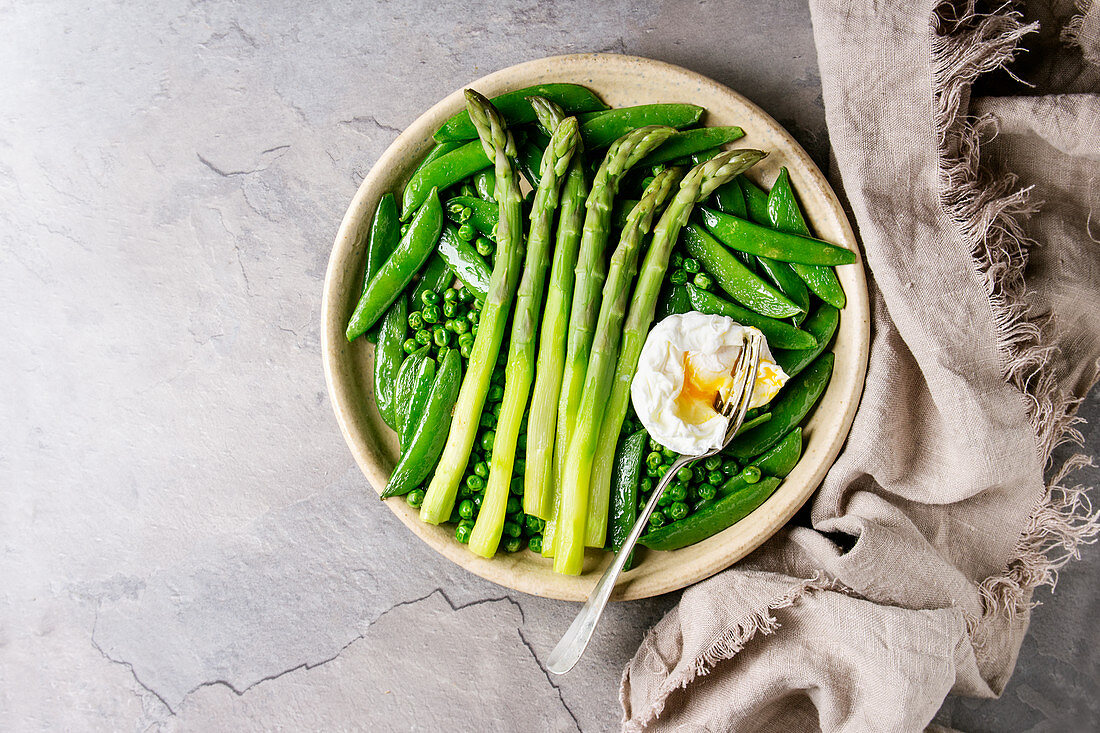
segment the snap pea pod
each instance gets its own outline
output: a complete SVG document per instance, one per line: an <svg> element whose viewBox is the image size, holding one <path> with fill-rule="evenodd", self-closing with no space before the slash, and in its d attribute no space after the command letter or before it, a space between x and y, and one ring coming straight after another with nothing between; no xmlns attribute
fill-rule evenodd
<svg viewBox="0 0 1100 733"><path fill-rule="evenodd" d="M426 350L410 382L411 389L406 402L399 402L397 408L399 412L399 444L402 450L406 450L414 434L415 429L424 411L436 372L436 361L428 356Z"/></svg>
<svg viewBox="0 0 1100 733"><path fill-rule="evenodd" d="M777 319L793 316L803 312L802 308L750 271L727 249L700 227L689 223L681 233L680 243L689 255L699 261L720 287L734 299L762 315Z"/></svg>
<svg viewBox="0 0 1100 733"><path fill-rule="evenodd" d="M350 341L361 335L374 325L402 292L433 251L442 227L442 208L437 193L434 188L413 219L394 251L370 281L349 321L345 337Z"/></svg>
<svg viewBox="0 0 1100 733"><path fill-rule="evenodd" d="M444 155L465 145L465 141L448 141L437 143L434 145L420 162L414 170L412 176L414 176L426 166L443 155Z"/></svg>
<svg viewBox="0 0 1100 733"><path fill-rule="evenodd" d="M692 305L686 288L682 285L674 285L669 287L663 295L658 307L658 319L662 320L669 315L682 314L692 310Z"/></svg>
<svg viewBox="0 0 1100 733"><path fill-rule="evenodd" d="M394 469L389 482L382 494L382 498L403 495L420 485L436 466L448 435L448 427L458 394L462 378L460 358L457 349L448 349L433 382L425 407L411 439Z"/></svg>
<svg viewBox="0 0 1100 733"><path fill-rule="evenodd" d="M793 319L795 325L800 325L808 313L810 301L809 292L805 284L792 268L790 264L763 256L755 257L760 270L778 287L781 292L802 309L801 313L795 315ZM746 214L742 217L762 226L772 227L767 204L768 194L745 177L741 177L739 183L746 202Z"/></svg>
<svg viewBox="0 0 1100 733"><path fill-rule="evenodd" d="M508 92L492 98L491 102L502 116L505 123L510 126L534 121L537 117L527 98L534 96L546 98L560 106L565 112L574 113L589 112L608 109L608 105L603 102L589 89L579 85L567 83L551 83L532 86ZM464 110L455 114L443 124L433 137L438 141L461 140L473 140L478 137L478 133L470 118L468 111Z"/></svg>
<svg viewBox="0 0 1100 733"><path fill-rule="evenodd" d="M743 137L744 133L740 127L732 126L717 126L681 131L674 134L656 150L645 157L638 166L642 168L664 163L680 158L697 154L704 151L712 152L711 158L720 151L720 146Z"/></svg>
<svg viewBox="0 0 1100 733"><path fill-rule="evenodd" d="M716 189L712 197L715 208L722 212L746 219L747 211L744 194L739 182L740 177Z"/></svg>
<svg viewBox="0 0 1100 733"><path fill-rule="evenodd" d="M787 383L780 394L769 406L773 416L769 423L745 432L734 439L725 451L739 459L747 459L762 453L774 445L789 431L800 423L824 392L830 380L835 358L831 352L824 352L802 372Z"/></svg>
<svg viewBox="0 0 1100 733"><path fill-rule="evenodd" d="M582 138L587 149L594 149L606 147L616 140L637 129L648 126L665 126L679 129L697 123L705 108L689 104L649 104L578 115L581 126Z"/></svg>
<svg viewBox="0 0 1100 733"><path fill-rule="evenodd" d="M396 202L392 193L386 193L380 199L373 218L368 237L364 282L362 292L365 292L371 279L393 252L397 245L400 237L400 226L397 214Z"/></svg>
<svg viewBox="0 0 1100 733"><path fill-rule="evenodd" d="M783 167L768 196L767 207L771 224L778 230L806 236L811 234L800 210L792 187L787 169ZM839 309L845 308L846 296L834 270L830 267L792 263L792 269L819 298Z"/></svg>
<svg viewBox="0 0 1100 733"><path fill-rule="evenodd" d="M427 197L433 188L441 191L461 181L476 172L490 166L491 162L479 142L475 140L447 153L432 161L414 173L406 185L402 197L402 221L408 219Z"/></svg>
<svg viewBox="0 0 1100 733"><path fill-rule="evenodd" d="M522 265L524 250L522 219L522 198L516 173L510 160L515 153L515 142L496 109L481 94L469 89L465 91L467 104L486 154L492 153L496 168L496 197L499 207L497 229L498 247L497 256L467 368L467 374L462 383L439 465L426 491L420 511L421 520L437 525L450 517L460 482L464 476L508 320Z"/></svg>
<svg viewBox="0 0 1100 733"><path fill-rule="evenodd" d="M772 412L764 412L744 421L744 422L738 430L738 435L770 421L772 417Z"/></svg>
<svg viewBox="0 0 1100 733"><path fill-rule="evenodd" d="M425 291L439 292L444 289L453 281L454 277L447 263L437 251L432 253L422 270L421 278L414 287L412 295L412 303L417 309L423 301L422 296Z"/></svg>
<svg viewBox="0 0 1100 733"><path fill-rule="evenodd" d="M418 369L428 358L429 346L425 345L406 357L402 362L397 372L394 388L395 404L395 412L397 416L397 431L400 438L408 419L409 408L415 387Z"/></svg>
<svg viewBox="0 0 1100 733"><path fill-rule="evenodd" d="M406 298L402 296L396 299L383 317L377 338L374 359L374 389L375 401L381 416L388 426L396 430L398 426L394 395L394 383L402 361L404 337L406 333L408 313Z"/></svg>
<svg viewBox="0 0 1100 733"><path fill-rule="evenodd" d="M763 475L781 478L786 477L799 461L802 451L802 427L797 427L792 430L772 448L751 461L748 465L757 467Z"/></svg>
<svg viewBox="0 0 1100 733"><path fill-rule="evenodd" d="M804 264L841 265L854 263L856 259L854 252L820 240L771 229L704 207L699 212L704 225L716 238L730 248L787 262L800 262Z"/></svg>
<svg viewBox="0 0 1100 733"><path fill-rule="evenodd" d="M518 155L516 161L524 177L532 188L538 188L540 180L540 167L546 144L540 146L539 141L530 137L518 146Z"/></svg>
<svg viewBox="0 0 1100 733"><path fill-rule="evenodd" d="M483 200L477 197L463 196L448 198L446 209L448 218L457 223L463 209L468 208L472 211L469 221L480 234L495 241L495 229L499 216L498 207L495 202Z"/></svg>
<svg viewBox="0 0 1100 733"><path fill-rule="evenodd" d="M474 188L479 198L488 201L492 201L494 196L495 186L495 174L492 168L487 168L474 174L473 179Z"/></svg>
<svg viewBox="0 0 1100 733"><path fill-rule="evenodd" d="M453 226L448 225L443 228L437 248L437 253L451 271L475 297L480 302L484 302L487 294L491 271L488 265L469 242L461 239Z"/></svg>
<svg viewBox="0 0 1100 733"><path fill-rule="evenodd" d="M641 537L639 543L651 549L664 551L673 550L688 546L708 538L726 529L747 516L761 505L775 491L781 480L777 478L769 477L728 494L684 519L651 531Z"/></svg>
<svg viewBox="0 0 1100 733"><path fill-rule="evenodd" d="M818 343L814 348L799 350L773 349L773 354L777 362L790 377L794 377L812 362L829 344L839 324L839 311L833 306L827 303L822 303L814 313L802 325L803 329L814 337Z"/></svg>
<svg viewBox="0 0 1100 733"><path fill-rule="evenodd" d="M768 193L745 176L739 176L738 182L742 190L746 207L747 219L762 225L767 225L770 221L767 204Z"/></svg>
<svg viewBox="0 0 1100 733"><path fill-rule="evenodd" d="M619 551L637 520L638 491L643 461L648 441L648 433L642 428L621 441L615 457L615 463L611 485L608 549L614 552ZM633 556L627 560L624 570L629 569L633 561Z"/></svg>
<svg viewBox="0 0 1100 733"><path fill-rule="evenodd" d="M769 346L794 349L808 349L816 345L816 341L812 335L795 327L788 323L767 317L741 307L688 283L686 287L690 301L694 309L705 314L728 316L743 325L752 326L760 330L768 341Z"/></svg>

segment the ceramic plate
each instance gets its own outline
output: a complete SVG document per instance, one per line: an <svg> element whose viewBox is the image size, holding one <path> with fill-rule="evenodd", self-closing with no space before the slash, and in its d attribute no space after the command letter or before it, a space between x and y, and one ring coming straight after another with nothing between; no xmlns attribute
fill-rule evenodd
<svg viewBox="0 0 1100 733"><path fill-rule="evenodd" d="M747 135L730 146L763 149L770 155L750 171L749 177L769 188L781 166L787 166L811 227L819 237L858 252L854 235L839 202L821 172L794 139L767 114L738 93L692 71L644 58L605 54L577 54L530 61L491 74L467 85L489 96L544 82L575 82L591 88L613 107L662 102L688 102L706 107L703 125L741 125ZM371 486L380 492L398 458L396 437L379 416L372 396L373 347L362 337L349 345L344 336L345 326L361 292L365 249L358 245L382 194L390 190L399 196L404 182L432 144L432 134L448 117L465 107L461 90L456 90L413 122L384 153L361 184L342 221L327 269L322 308L323 358L330 397L345 440ZM837 360L830 385L805 428L804 454L796 467L766 503L738 524L698 544L671 552L640 551L640 562L621 577L615 599L643 598L676 590L714 574L744 557L784 525L807 500L826 474L844 442L860 398L866 367L869 339L868 299L862 263L837 268L848 298L833 348ZM610 553L588 549L581 577L553 574L550 561L526 550L486 560L471 553L454 539L454 527L425 525L401 497L384 502L417 537L448 559L490 581L531 594L558 599L583 600L610 559Z"/></svg>

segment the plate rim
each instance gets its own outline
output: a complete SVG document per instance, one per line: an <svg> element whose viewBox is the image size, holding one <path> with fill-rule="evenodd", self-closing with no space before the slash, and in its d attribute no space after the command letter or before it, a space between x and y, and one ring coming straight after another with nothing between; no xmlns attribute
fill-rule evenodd
<svg viewBox="0 0 1100 733"><path fill-rule="evenodd" d="M462 108L462 90L471 86L491 95L532 84L550 67L574 67L569 73L590 63L636 73L650 69L710 88L711 93L727 96L756 115L787 143L788 164L823 194L839 229L840 243L855 252L858 260L841 275L849 301L842 312L841 327L855 327L850 380L854 385L843 398L843 410L827 443L814 447L820 455L797 491L783 491L789 480L745 520L702 543L673 552L681 553L722 537L749 521L760 528L729 552L692 552L698 556L686 571L659 583L652 577L632 581L627 573L617 588L613 600L631 600L679 590L733 565L779 531L814 493L837 457L849 432L862 395L870 345L869 301L862 256L851 223L841 201L818 167L790 133L752 101L736 91L697 72L673 64L644 57L602 53L582 53L538 58L497 70L460 87L435 103L408 125L383 152L358 187L342 219L326 267L321 308L322 359L329 399L346 444L371 486L379 493L388 479L379 450L360 441L357 430L353 432L351 412L365 396L347 395L338 360L350 348L364 348L363 338L349 345L344 336L346 289L337 287L344 270L356 259L354 250L383 190L372 193L402 157L422 158L432 143L431 136L440 121ZM452 532L421 522L417 513L399 497L383 501L417 537L448 560L491 582L532 595L563 600L584 601L596 577L610 559L610 553L586 553L585 572L579 576L536 574L524 569L527 550L511 554L500 553L490 560L476 556L454 540ZM821 211L806 212L810 218L819 218ZM831 382L822 403L835 386Z"/></svg>

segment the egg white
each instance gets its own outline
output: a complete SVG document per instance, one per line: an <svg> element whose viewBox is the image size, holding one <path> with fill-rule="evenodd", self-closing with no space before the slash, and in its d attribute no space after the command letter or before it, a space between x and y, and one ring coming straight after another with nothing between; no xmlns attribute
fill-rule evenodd
<svg viewBox="0 0 1100 733"><path fill-rule="evenodd" d="M649 435L662 445L684 455L698 455L722 446L729 420L713 410L714 395L730 380L729 374L750 330L760 332L724 316L692 312L666 317L651 330L642 349L637 370L631 385L631 396L635 411ZM772 400L789 378L776 363L764 339L750 408L761 407Z"/></svg>

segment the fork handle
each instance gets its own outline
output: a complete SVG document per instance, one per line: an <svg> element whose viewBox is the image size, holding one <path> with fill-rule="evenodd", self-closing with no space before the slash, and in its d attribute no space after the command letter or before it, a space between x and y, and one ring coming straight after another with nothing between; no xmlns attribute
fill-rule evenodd
<svg viewBox="0 0 1100 733"><path fill-rule="evenodd" d="M660 498L680 468L700 458L700 456L680 456L666 472L654 490L619 551L594 587L582 609L547 659L547 669L556 674L566 674L581 657L607 604L614 589L616 582L637 542L640 538Z"/></svg>

